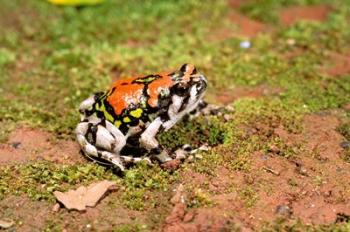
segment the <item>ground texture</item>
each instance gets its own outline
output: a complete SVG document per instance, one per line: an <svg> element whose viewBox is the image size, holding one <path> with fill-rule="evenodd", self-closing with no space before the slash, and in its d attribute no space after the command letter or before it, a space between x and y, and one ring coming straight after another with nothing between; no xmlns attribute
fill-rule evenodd
<svg viewBox="0 0 350 232"><path fill-rule="evenodd" d="M60 7L36 0L2 0L0 10L0 218L13 224L9 231L304 231L350 231L350 3L340 0L291 0L207 1L126 1L112 0L98 6L84 7ZM121 177L111 170L88 161L80 154L73 132L79 118L76 109L80 102L94 92L106 89L112 81L130 75L151 73L177 67L186 62L194 63L207 77L210 83L206 99L211 103L233 107L234 111L223 116L212 116L181 123L168 132L159 136L159 140L170 149L185 143L197 145L208 143L211 149L179 165L175 163L166 167L138 165L127 170ZM72 189L103 179L115 181L117 187L95 207L82 212L70 211L57 207L53 192Z"/></svg>

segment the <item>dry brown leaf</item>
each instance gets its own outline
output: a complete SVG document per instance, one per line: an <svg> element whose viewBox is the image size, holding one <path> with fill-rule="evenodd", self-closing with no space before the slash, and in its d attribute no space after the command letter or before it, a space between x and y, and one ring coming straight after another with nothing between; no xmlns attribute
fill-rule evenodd
<svg viewBox="0 0 350 232"><path fill-rule="evenodd" d="M86 210L86 206L92 207L96 206L97 203L112 186L115 186L115 182L105 180L100 182L91 184L88 187L82 186L75 190L70 190L64 193L63 192L55 191L54 194L57 200L63 204L67 209L74 209L80 211Z"/></svg>

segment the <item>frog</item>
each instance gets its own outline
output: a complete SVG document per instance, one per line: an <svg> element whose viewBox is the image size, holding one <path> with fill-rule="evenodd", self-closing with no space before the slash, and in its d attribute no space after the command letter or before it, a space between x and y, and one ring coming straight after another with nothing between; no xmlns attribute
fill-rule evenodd
<svg viewBox="0 0 350 232"><path fill-rule="evenodd" d="M115 81L107 91L95 93L82 102L79 107L80 119L75 131L77 140L84 154L94 160L98 160L110 164L123 172L127 166L144 160L150 163L154 160L164 163L177 159L176 152L171 153L158 142L156 138L158 134L167 131L189 114L197 114L208 105L203 99L207 86L207 79L203 74L199 73L193 64L186 63L174 71L164 71L159 73L146 75L139 75ZM143 154L132 154L122 151L134 146ZM192 148L186 143L183 149L189 152Z"/></svg>

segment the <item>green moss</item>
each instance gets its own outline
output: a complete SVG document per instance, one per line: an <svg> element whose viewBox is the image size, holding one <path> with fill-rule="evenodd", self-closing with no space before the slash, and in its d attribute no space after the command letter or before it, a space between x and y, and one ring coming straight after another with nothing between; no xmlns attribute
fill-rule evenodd
<svg viewBox="0 0 350 232"><path fill-rule="evenodd" d="M122 225L118 225L117 227L113 228L113 232L135 232L146 231L150 231L148 230L146 225L136 224L124 224Z"/></svg>
<svg viewBox="0 0 350 232"><path fill-rule="evenodd" d="M104 179L117 180L117 177L109 170L96 164L74 165L59 165L47 162L43 162L39 163L33 163L1 167L0 170L2 174L0 177L0 197L1 199L10 194L25 194L33 200L47 200L52 201L55 199L53 195L53 191L64 191L77 185L86 185L94 181Z"/></svg>
<svg viewBox="0 0 350 232"><path fill-rule="evenodd" d="M141 162L135 167L130 169L125 172L125 175L122 181L123 190L122 199L122 203L131 209L138 210L143 210L147 206L151 206L153 200L158 197L156 193L157 192L163 193L169 191L170 184L174 182L178 178L176 173L171 174L167 171L163 170L157 165L150 167L147 163Z"/></svg>
<svg viewBox="0 0 350 232"><path fill-rule="evenodd" d="M193 191L191 191L191 193L188 198L187 205L188 207L192 208L205 207L209 207L213 206L214 203L211 198L209 194L205 192L201 189L196 189Z"/></svg>
<svg viewBox="0 0 350 232"><path fill-rule="evenodd" d="M292 220L292 221L281 218L279 219L278 219L273 222L268 223L263 227L261 231L267 232L278 231L300 231L321 232L329 232L334 231L341 232L345 232L350 230L350 224L349 222L341 223L332 223L328 225L309 225L305 224L299 220Z"/></svg>
<svg viewBox="0 0 350 232"><path fill-rule="evenodd" d="M337 127L337 131L342 135L343 135L346 140L350 141L350 122L346 122L348 123L344 123Z"/></svg>
<svg viewBox="0 0 350 232"><path fill-rule="evenodd" d="M243 201L245 205L245 206L249 208L254 206L258 200L258 196L256 192L252 187L249 186L244 188L240 190L239 191L239 196Z"/></svg>
<svg viewBox="0 0 350 232"><path fill-rule="evenodd" d="M186 169L188 168L197 172L211 176L216 176L216 172L217 168L223 165L224 160L223 157L225 150L220 148L215 148L208 152L204 152L198 153L195 155L194 162L192 162L186 163L184 168Z"/></svg>
<svg viewBox="0 0 350 232"><path fill-rule="evenodd" d="M225 130L223 126L222 119L213 116L208 118L200 117L190 121L189 120L185 120L176 125L176 126L167 132L160 134L158 137L159 143L166 147L174 149L180 147L185 144L189 144L194 147L198 147L204 144L208 144L210 146L214 146L223 143Z"/></svg>

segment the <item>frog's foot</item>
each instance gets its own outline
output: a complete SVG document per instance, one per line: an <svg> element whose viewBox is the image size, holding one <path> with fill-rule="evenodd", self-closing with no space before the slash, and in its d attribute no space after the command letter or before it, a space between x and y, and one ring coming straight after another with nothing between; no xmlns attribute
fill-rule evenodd
<svg viewBox="0 0 350 232"><path fill-rule="evenodd" d="M195 110L191 111L189 115L189 119L192 120L192 119L202 115L202 116L206 116L215 115L221 117L223 116L225 119L229 117L228 115L230 115L227 113L231 113L235 110L230 106L220 106L212 104L210 104L202 100L198 105L198 106Z"/></svg>
<svg viewBox="0 0 350 232"><path fill-rule="evenodd" d="M124 135L112 124L107 121L103 120L101 121L94 121L94 123L87 121L83 121L79 123L76 129L76 133L77 139L85 155L90 158L94 160L100 159L117 167L122 171L125 169L125 163L124 159L120 157L119 153L122 147L124 147L126 143L126 139Z"/></svg>
<svg viewBox="0 0 350 232"><path fill-rule="evenodd" d="M175 159L184 160L189 156L195 154L200 151L208 151L209 149L207 145L205 144L197 148L192 148L192 146L188 144L186 144L182 146L182 148L177 149L174 153L174 157Z"/></svg>

